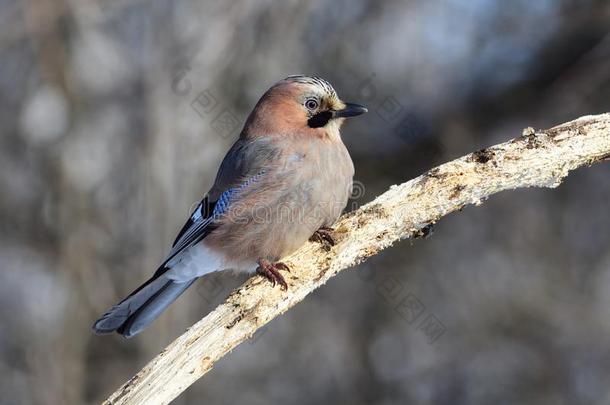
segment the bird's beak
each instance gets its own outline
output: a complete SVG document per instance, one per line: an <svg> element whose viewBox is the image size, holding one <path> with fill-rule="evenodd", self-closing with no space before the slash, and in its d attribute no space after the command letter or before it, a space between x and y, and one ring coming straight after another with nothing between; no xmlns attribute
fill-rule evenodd
<svg viewBox="0 0 610 405"><path fill-rule="evenodd" d="M341 118L354 117L368 112L367 108L363 106L357 104L351 103L345 103L345 107L342 109L333 111L333 118Z"/></svg>

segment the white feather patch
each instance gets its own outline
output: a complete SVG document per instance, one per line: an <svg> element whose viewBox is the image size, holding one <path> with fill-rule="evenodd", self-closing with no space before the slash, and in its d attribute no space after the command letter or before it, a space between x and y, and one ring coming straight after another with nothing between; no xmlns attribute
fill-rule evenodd
<svg viewBox="0 0 610 405"><path fill-rule="evenodd" d="M209 248L202 241L191 247L186 249L177 256L168 262L169 270L164 274L169 278L177 282L185 282L212 272L232 269L238 272L248 271L249 272L255 270L257 266L257 262L234 262L229 259L222 253Z"/></svg>

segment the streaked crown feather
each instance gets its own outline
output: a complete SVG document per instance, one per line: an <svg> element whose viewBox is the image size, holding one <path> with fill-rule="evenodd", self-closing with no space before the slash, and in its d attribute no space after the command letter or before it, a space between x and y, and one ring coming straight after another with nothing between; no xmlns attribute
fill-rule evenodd
<svg viewBox="0 0 610 405"><path fill-rule="evenodd" d="M316 85L322 88L326 92L329 97L333 98L337 98L337 94L331 84L325 80L319 77L312 76L296 75L292 75L284 79L285 81L292 82L308 84L312 85Z"/></svg>

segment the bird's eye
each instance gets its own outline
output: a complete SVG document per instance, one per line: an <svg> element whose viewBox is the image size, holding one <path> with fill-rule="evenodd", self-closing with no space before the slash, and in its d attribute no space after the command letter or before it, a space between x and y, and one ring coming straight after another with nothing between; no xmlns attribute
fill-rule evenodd
<svg viewBox="0 0 610 405"><path fill-rule="evenodd" d="M312 98L305 100L305 107L310 110L314 110L318 108L319 105L317 100L315 99L310 99Z"/></svg>

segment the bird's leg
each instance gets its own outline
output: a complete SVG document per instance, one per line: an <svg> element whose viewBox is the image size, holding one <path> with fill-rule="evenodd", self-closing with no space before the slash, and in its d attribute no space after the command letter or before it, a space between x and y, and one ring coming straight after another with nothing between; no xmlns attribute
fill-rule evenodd
<svg viewBox="0 0 610 405"><path fill-rule="evenodd" d="M257 274L264 276L266 278L271 282L274 287L277 282L286 291L288 287L287 284L283 276L279 272L279 270L284 270L290 272L289 268L285 263L279 262L272 263L268 260L264 259L260 259L258 262L259 265L256 270Z"/></svg>
<svg viewBox="0 0 610 405"><path fill-rule="evenodd" d="M331 247L335 245L334 232L333 228L325 227L321 227L310 237L309 241L321 243L323 247L326 251L330 251Z"/></svg>

